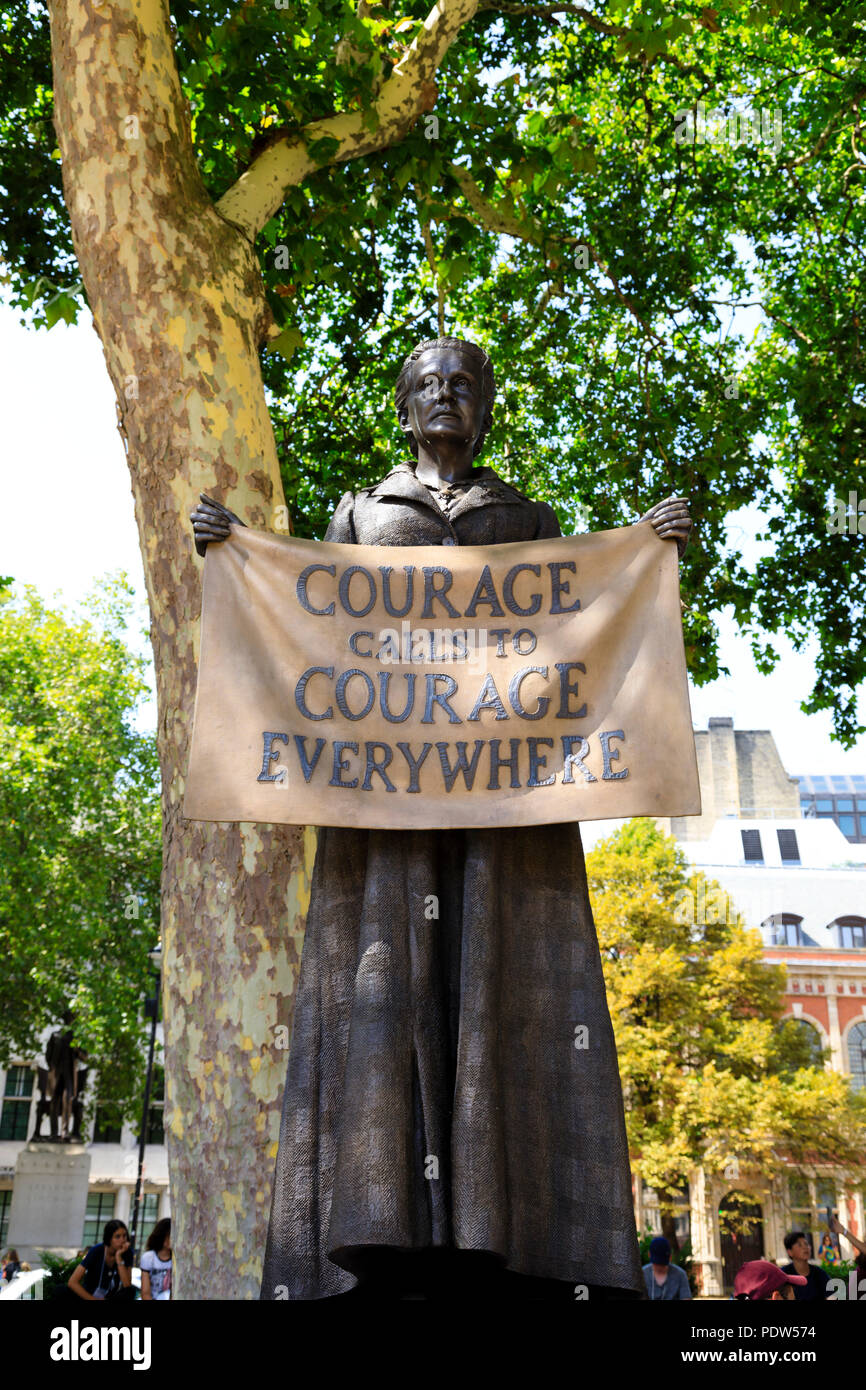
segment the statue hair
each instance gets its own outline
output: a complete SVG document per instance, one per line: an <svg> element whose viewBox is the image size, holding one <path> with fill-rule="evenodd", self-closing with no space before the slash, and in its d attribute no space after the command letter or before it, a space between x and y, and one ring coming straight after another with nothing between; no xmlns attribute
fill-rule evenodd
<svg viewBox="0 0 866 1390"><path fill-rule="evenodd" d="M473 458L479 456L492 423L492 414L495 398L495 384L492 363L486 352L478 345L470 341L452 337L441 337L420 342L405 359L395 386L394 398L396 410L407 444L417 459L418 443L410 429L404 426L400 417L407 407L413 369L415 363L424 352L438 348L450 348L460 350L472 359L480 369L482 392L485 409L485 417L481 432L473 447Z"/></svg>

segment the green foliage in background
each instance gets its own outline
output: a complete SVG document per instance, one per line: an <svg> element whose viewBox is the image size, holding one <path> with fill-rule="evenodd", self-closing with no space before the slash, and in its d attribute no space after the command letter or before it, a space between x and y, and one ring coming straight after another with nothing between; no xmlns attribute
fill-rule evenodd
<svg viewBox="0 0 866 1390"><path fill-rule="evenodd" d="M486 462L556 506L565 529L623 525L671 490L687 495L699 528L683 567L689 661L699 684L719 674L714 621L727 608L751 635L760 668L773 667L775 632L816 646L815 683L806 711L832 710L838 737L849 742L859 733L855 694L866 673L862 628L866 546L862 535L827 531L835 500L863 489L866 406L863 339L866 212L863 112L866 17L857 0L662 4L660 0L612 0L606 4L484 3L445 57L427 115L393 148L333 167L328 140L315 145L321 167L290 195L257 240L261 267L282 335L264 361L289 504L300 534L320 537L340 493L374 481L404 455L389 401L396 370L413 343L444 328L480 340L493 354L501 386ZM424 0L247 2L171 0L175 47L202 177L217 198L266 144L332 112L366 109L428 10ZM74 317L82 296L62 203L52 109L47 13L35 0L0 19L0 228L12 300L44 325ZM745 564L730 515L752 503L765 544L757 564Z"/></svg>
<svg viewBox="0 0 866 1390"><path fill-rule="evenodd" d="M61 1295L65 1289L72 1274L80 1261L78 1254L71 1259L66 1259L46 1250L39 1253L38 1265L49 1271L42 1283L42 1300L53 1299Z"/></svg>
<svg viewBox="0 0 866 1390"><path fill-rule="evenodd" d="M866 1170L866 1093L853 1091L846 1076L826 1070L800 1029L783 1025L785 970L764 963L759 932L743 924L733 907L724 913L683 913L684 893L698 901L715 901L722 890L695 871L675 842L646 820L632 820L587 854L587 872L617 1047L633 1171L659 1194L662 1214L675 1210L677 1197L696 1165L727 1176L735 1189L738 1175L773 1175L784 1162L796 1172L827 1164L861 1178ZM734 1211L736 1195L725 1201Z"/></svg>
<svg viewBox="0 0 866 1390"><path fill-rule="evenodd" d="M75 616L43 602L32 589L0 588L0 960L0 1061L38 1056L43 1029L58 1026L66 1008L74 1013L74 1041L88 1053L88 1066L99 1073L99 1098L118 1101L128 1114L143 1081L143 997L153 989L147 953L158 940L160 848L159 782L154 736L138 732L134 720L139 703L148 693L145 661L127 648L131 590L124 579L106 582L87 606L87 616Z"/></svg>

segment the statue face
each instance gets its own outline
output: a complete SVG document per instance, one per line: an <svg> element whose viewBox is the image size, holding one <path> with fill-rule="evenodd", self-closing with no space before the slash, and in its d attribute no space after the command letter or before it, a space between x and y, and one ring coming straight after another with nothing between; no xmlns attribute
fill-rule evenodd
<svg viewBox="0 0 866 1390"><path fill-rule="evenodd" d="M485 411L480 374L472 359L460 350L448 348L426 350L414 364L412 388L408 396L405 421L418 442L451 441L473 445L481 433L485 422Z"/></svg>

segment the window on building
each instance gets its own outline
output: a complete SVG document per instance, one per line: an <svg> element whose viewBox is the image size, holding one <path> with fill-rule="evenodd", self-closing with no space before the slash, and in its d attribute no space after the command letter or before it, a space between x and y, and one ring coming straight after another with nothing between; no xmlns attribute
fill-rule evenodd
<svg viewBox="0 0 866 1390"><path fill-rule="evenodd" d="M34 1078L34 1071L32 1067L20 1066L11 1066L7 1072L2 1107L0 1114L0 1139L9 1140L26 1140L29 1132L29 1121Z"/></svg>
<svg viewBox="0 0 866 1390"><path fill-rule="evenodd" d="M813 1257L819 1248L823 1222L817 1211L815 1196L815 1182L799 1175L789 1175L788 1180L790 1230L803 1230L811 1240Z"/></svg>
<svg viewBox="0 0 866 1390"><path fill-rule="evenodd" d="M104 1225L113 1218L115 1209L115 1192L92 1192L88 1194L83 1234L83 1245L88 1247L102 1242Z"/></svg>
<svg viewBox="0 0 866 1390"><path fill-rule="evenodd" d="M772 946L798 946L806 944L801 926L802 918L793 914L783 913L773 915L762 923L765 942Z"/></svg>
<svg viewBox="0 0 866 1390"><path fill-rule="evenodd" d="M812 818L816 817L834 820L847 839L854 843L866 843L866 797L863 793L866 788L866 778L858 774L851 776L818 777L812 776L799 777L802 816Z"/></svg>
<svg viewBox="0 0 866 1390"><path fill-rule="evenodd" d="M800 863L800 857L796 832L790 829L777 829L777 836L781 858L784 863Z"/></svg>
<svg viewBox="0 0 866 1390"><path fill-rule="evenodd" d="M852 1026L848 1034L847 1042L848 1058L848 1068L851 1074L853 1089L860 1091L866 1087L866 1022L858 1022Z"/></svg>
<svg viewBox="0 0 866 1390"><path fill-rule="evenodd" d="M143 1250L150 1235L159 1218L159 1207L160 1195L156 1193L143 1193L140 1200L138 1231L137 1245Z"/></svg>
<svg viewBox="0 0 866 1390"><path fill-rule="evenodd" d="M856 916L848 916L837 919L830 925L834 928L838 946L845 949L866 947L866 919Z"/></svg>
<svg viewBox="0 0 866 1390"><path fill-rule="evenodd" d="M97 1102L93 1135L93 1143L120 1143L122 1132L122 1122L119 1108L114 1102Z"/></svg>
<svg viewBox="0 0 866 1390"><path fill-rule="evenodd" d="M797 1029L805 1043L808 1053L808 1059L803 1064L817 1068L822 1068L824 1060L824 1045L819 1031L809 1020L798 1018L785 1018L785 1022L789 1027Z"/></svg>
<svg viewBox="0 0 866 1390"><path fill-rule="evenodd" d="M688 1183L682 1188L678 1189L666 1199L671 1202L673 1209L675 1231L678 1241L682 1243L690 1238L690 1189ZM644 1183L643 1192L644 1220L654 1233L661 1233L662 1227L659 1194Z"/></svg>
<svg viewBox="0 0 866 1390"><path fill-rule="evenodd" d="M763 854L760 831L756 830L741 830L741 835L745 862L763 863Z"/></svg>
<svg viewBox="0 0 866 1390"><path fill-rule="evenodd" d="M12 1193L12 1188L7 1189L0 1189L0 1252L4 1253L7 1245L9 1218L11 1209Z"/></svg>
<svg viewBox="0 0 866 1390"><path fill-rule="evenodd" d="M828 1206L832 1211L837 1208L838 1202L835 1182L830 1178L823 1176L815 1179L815 1193L818 1212L819 1226L827 1221L827 1210Z"/></svg>

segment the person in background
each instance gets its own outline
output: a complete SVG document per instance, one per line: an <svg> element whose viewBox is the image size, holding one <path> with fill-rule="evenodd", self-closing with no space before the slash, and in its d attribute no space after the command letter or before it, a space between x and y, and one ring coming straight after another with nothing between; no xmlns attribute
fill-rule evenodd
<svg viewBox="0 0 866 1390"><path fill-rule="evenodd" d="M155 1226L148 1239L145 1252L141 1260L141 1297L143 1301L167 1301L171 1299L172 1272L171 1218L163 1218Z"/></svg>
<svg viewBox="0 0 866 1390"><path fill-rule="evenodd" d="M859 1257L866 1257L866 1243L855 1236L841 1224L837 1216L833 1215L830 1221L830 1229L834 1234L844 1236L858 1253ZM859 1261L855 1261L859 1265Z"/></svg>
<svg viewBox="0 0 866 1390"><path fill-rule="evenodd" d="M10 1283L21 1267L18 1253L16 1249L9 1249L7 1253L3 1273L6 1282Z"/></svg>
<svg viewBox="0 0 866 1390"><path fill-rule="evenodd" d="M692 1296L685 1270L671 1263L671 1245L664 1236L657 1236L650 1242L650 1262L642 1267L648 1298L652 1301L690 1300Z"/></svg>
<svg viewBox="0 0 866 1390"><path fill-rule="evenodd" d="M829 1221L830 1229L838 1236L844 1236L857 1252L854 1262L857 1278L858 1297L862 1296L859 1292L861 1281L866 1281L866 1242L857 1237L849 1230L842 1225L837 1216L833 1215Z"/></svg>
<svg viewBox="0 0 866 1390"><path fill-rule="evenodd" d="M106 1223L103 1234L103 1242L90 1248L69 1279L68 1288L72 1294L84 1300L134 1300L136 1295L131 1276L132 1256L128 1230L124 1222L115 1218Z"/></svg>
<svg viewBox="0 0 866 1390"><path fill-rule="evenodd" d="M818 1260L822 1265L827 1264L833 1266L838 1265L841 1261L840 1255L831 1233L827 1230L822 1237L818 1252Z"/></svg>
<svg viewBox="0 0 866 1390"><path fill-rule="evenodd" d="M807 1285L807 1279L804 1275L786 1273L776 1265L768 1261L758 1260L745 1263L735 1276L734 1291L734 1299L740 1301L771 1301L794 1300L797 1296L797 1289Z"/></svg>
<svg viewBox="0 0 866 1390"><path fill-rule="evenodd" d="M795 1285L794 1296L797 1301L823 1301L828 1298L827 1289L829 1278L826 1272L817 1265L810 1263L811 1249L808 1237L801 1231L791 1231L784 1238L785 1248L792 1262L780 1267L784 1274L796 1274L804 1278L804 1285Z"/></svg>

